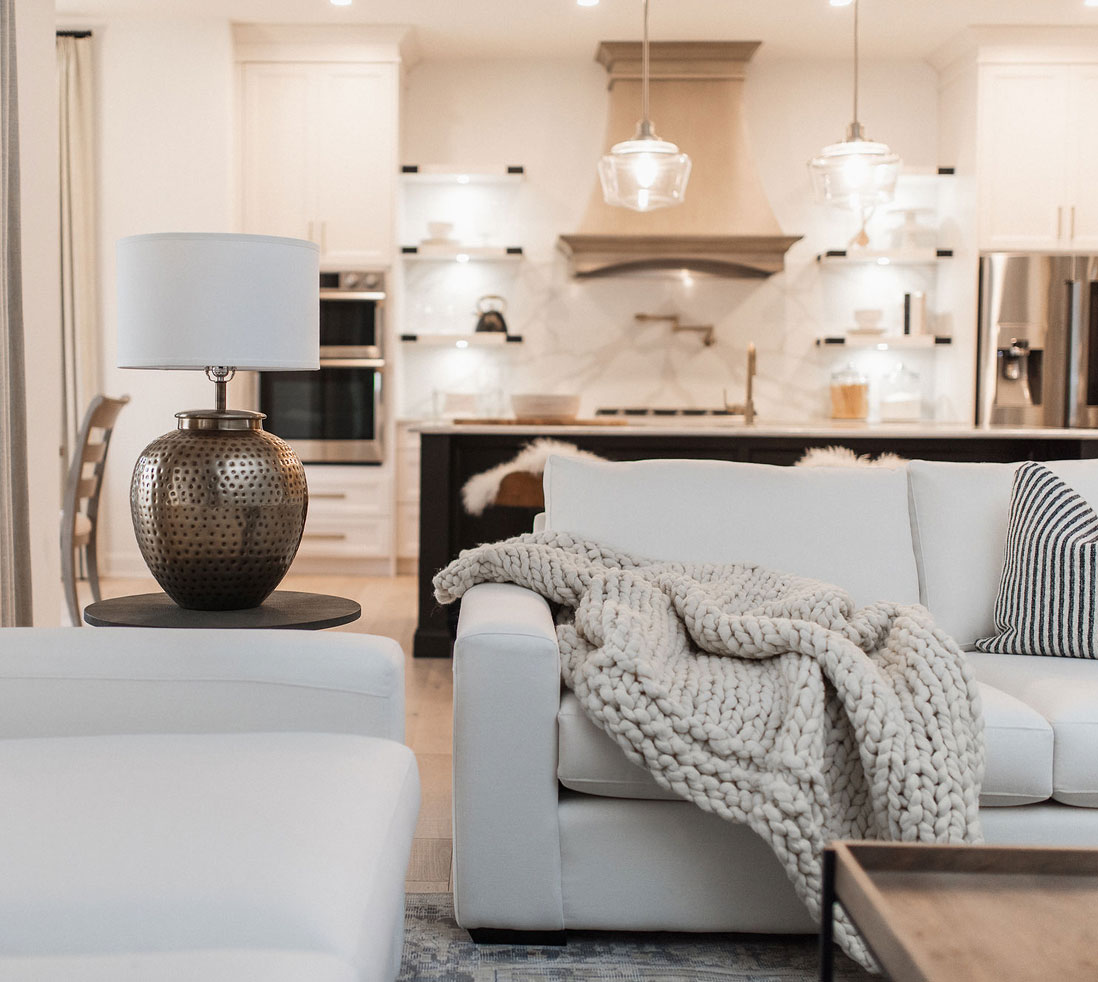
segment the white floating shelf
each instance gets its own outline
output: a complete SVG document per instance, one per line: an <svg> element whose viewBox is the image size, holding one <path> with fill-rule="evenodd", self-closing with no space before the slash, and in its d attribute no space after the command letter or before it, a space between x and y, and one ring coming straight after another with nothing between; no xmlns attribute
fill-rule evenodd
<svg viewBox="0 0 1098 982"><path fill-rule="evenodd" d="M952 345L952 338L948 336L926 335L888 335L852 334L817 337L815 342L818 347L874 348L878 350L930 348Z"/></svg>
<svg viewBox="0 0 1098 982"><path fill-rule="evenodd" d="M523 249L519 246L506 246L414 245L401 247L402 258L415 261L458 262L497 262L520 261L523 257Z"/></svg>
<svg viewBox="0 0 1098 982"><path fill-rule="evenodd" d="M520 165L503 166L497 169L487 170L480 168L463 168L448 164L429 164L427 165L404 165L401 169L402 180L407 183L471 185L515 183L523 181L525 177L525 168Z"/></svg>
<svg viewBox="0 0 1098 982"><path fill-rule="evenodd" d="M822 265L856 265L876 264L881 266L896 265L931 265L942 259L952 257L953 253L952 249L942 249L927 248L923 249L893 250L831 250L817 255L817 262Z"/></svg>
<svg viewBox="0 0 1098 982"><path fill-rule="evenodd" d="M519 343L523 342L523 336L507 334L500 332L482 332L465 334L402 334L399 339L405 343L414 343L427 346L448 346L460 348L475 347L501 347L510 343Z"/></svg>

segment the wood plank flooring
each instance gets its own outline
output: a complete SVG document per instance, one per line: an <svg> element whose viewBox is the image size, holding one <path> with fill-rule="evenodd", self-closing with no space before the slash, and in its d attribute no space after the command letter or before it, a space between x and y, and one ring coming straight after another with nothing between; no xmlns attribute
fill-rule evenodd
<svg viewBox="0 0 1098 982"><path fill-rule="evenodd" d="M447 659L413 659L411 655L416 613L416 580L414 576L379 577L291 574L280 585L280 589L324 593L355 599L364 610L360 620L333 630L384 635L398 640L406 656L406 741L416 755L421 779L422 801L407 878L408 892L450 892L452 839L451 822L452 692L451 660ZM159 591L152 577L141 579L112 578L100 580L104 598ZM78 584L81 605L92 601L86 583Z"/></svg>

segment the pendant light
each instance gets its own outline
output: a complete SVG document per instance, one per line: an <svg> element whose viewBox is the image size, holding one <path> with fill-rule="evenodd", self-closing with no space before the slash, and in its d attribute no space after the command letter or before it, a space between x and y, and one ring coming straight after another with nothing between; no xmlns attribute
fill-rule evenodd
<svg viewBox="0 0 1098 982"><path fill-rule="evenodd" d="M691 159L673 143L660 139L655 132L649 117L649 73L648 0L643 0L642 89L642 116L633 139L616 144L599 161L599 174L605 202L610 205L643 212L679 204L683 199L691 168Z"/></svg>
<svg viewBox="0 0 1098 982"><path fill-rule="evenodd" d="M867 140L862 124L858 120L859 53L858 48L858 0L854 0L854 81L853 120L848 127L844 141L824 147L809 163L816 201L854 210L865 220L868 214L876 205L890 201L893 197L901 160L886 144Z"/></svg>

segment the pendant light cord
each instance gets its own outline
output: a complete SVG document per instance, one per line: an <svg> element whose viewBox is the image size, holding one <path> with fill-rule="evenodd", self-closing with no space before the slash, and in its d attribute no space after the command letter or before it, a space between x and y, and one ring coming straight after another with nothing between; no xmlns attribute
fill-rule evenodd
<svg viewBox="0 0 1098 982"><path fill-rule="evenodd" d="M649 52L648 29L648 15L649 5L648 0L643 0L643 34L642 57L642 112L643 124L646 131L650 130L649 107Z"/></svg>
<svg viewBox="0 0 1098 982"><path fill-rule="evenodd" d="M859 121L858 112L859 66L859 4L858 0L854 0L854 75L853 98L853 120L856 125Z"/></svg>

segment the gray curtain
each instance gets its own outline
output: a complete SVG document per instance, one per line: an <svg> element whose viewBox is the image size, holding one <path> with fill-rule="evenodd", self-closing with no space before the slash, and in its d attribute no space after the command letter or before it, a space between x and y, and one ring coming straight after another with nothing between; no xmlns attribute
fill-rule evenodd
<svg viewBox="0 0 1098 982"><path fill-rule="evenodd" d="M59 101L59 121L61 288L63 457L66 469L86 407L99 388L94 196L93 43L91 36L57 36L56 43Z"/></svg>
<svg viewBox="0 0 1098 982"><path fill-rule="evenodd" d="M19 157L14 0L0 0L0 626L30 626L32 617L24 359L24 329L22 309L19 197Z"/></svg>

